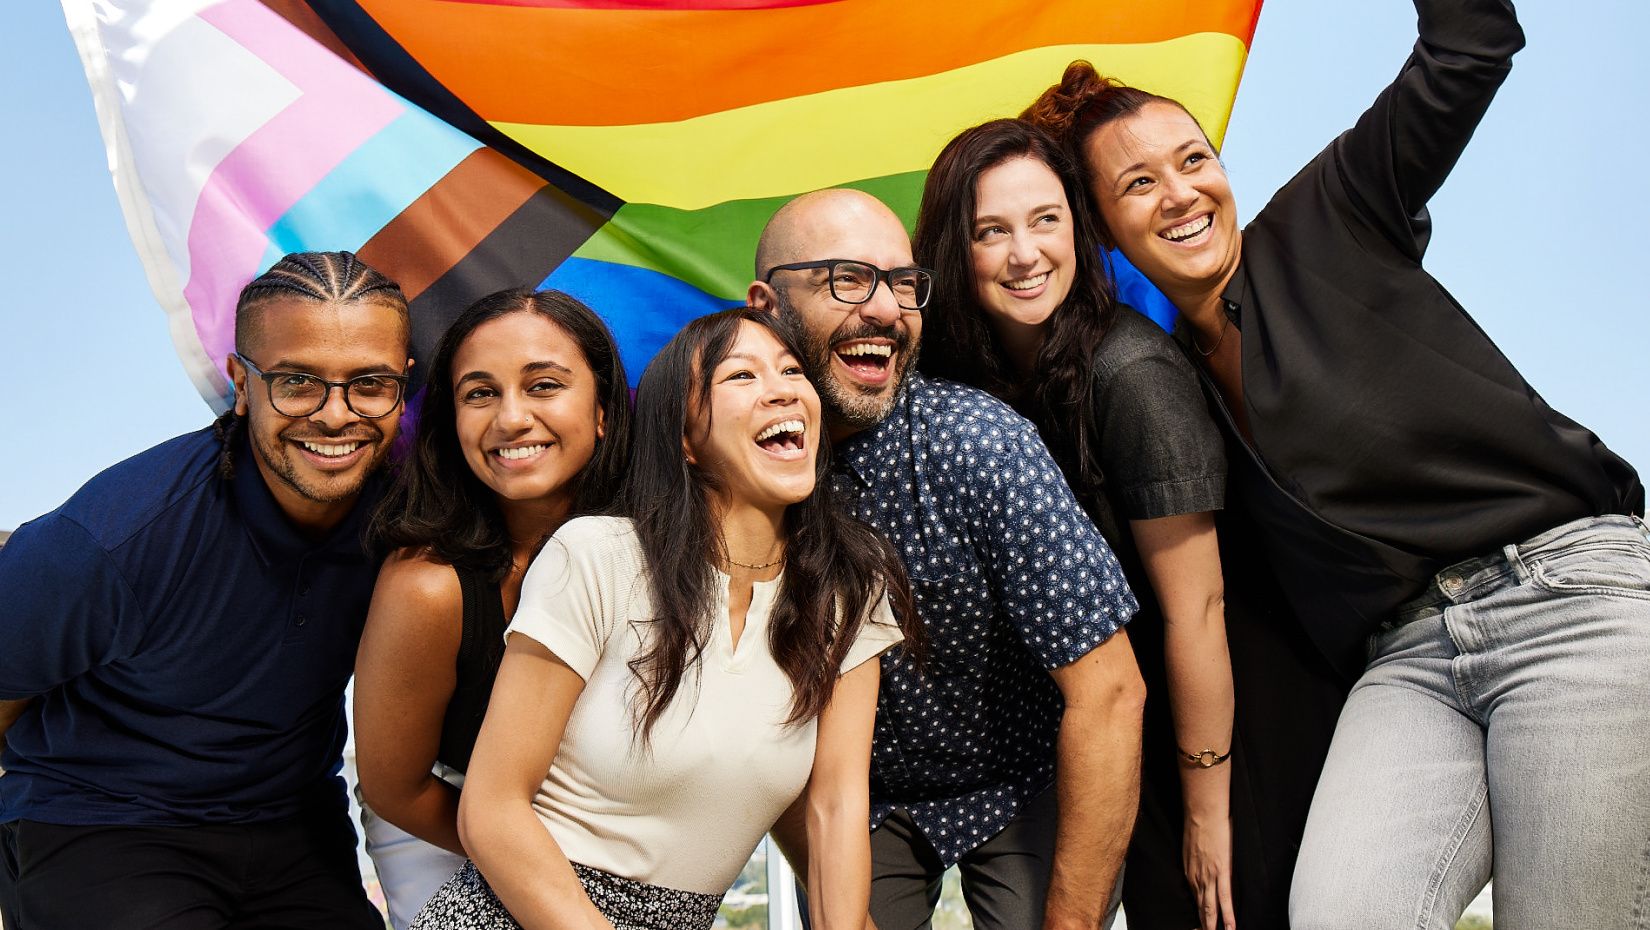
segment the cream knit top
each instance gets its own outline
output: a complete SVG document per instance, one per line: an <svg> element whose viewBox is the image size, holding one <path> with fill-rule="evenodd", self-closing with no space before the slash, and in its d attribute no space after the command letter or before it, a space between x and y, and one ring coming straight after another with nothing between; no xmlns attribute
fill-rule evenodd
<svg viewBox="0 0 1650 930"><path fill-rule="evenodd" d="M638 881L688 891L720 895L729 888L765 832L803 790L813 762L817 723L785 727L793 689L769 653L767 622L780 580L756 583L739 643L730 641L725 574L713 610L715 626L702 658L656 725L645 748L637 737L632 709L638 683L627 664L641 649L652 609L643 556L630 520L611 517L582 517L564 524L531 565L506 637L521 633L542 644L585 680L552 765L534 801L535 810L570 860ZM876 606L841 668L844 673L885 651L901 639L885 597Z"/></svg>

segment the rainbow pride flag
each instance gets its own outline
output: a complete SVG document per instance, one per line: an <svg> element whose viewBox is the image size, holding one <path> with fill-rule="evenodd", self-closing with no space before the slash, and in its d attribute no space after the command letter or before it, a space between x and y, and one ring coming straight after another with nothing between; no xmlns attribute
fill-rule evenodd
<svg viewBox="0 0 1650 930"><path fill-rule="evenodd" d="M1075 58L1087 57L1106 73L1184 101L1220 144L1262 0L592 0L62 0L91 85L125 217L186 368L205 398L220 410L230 399L222 364L233 343L233 303L240 286L289 250L351 249L401 283L413 307L415 356L426 357L449 320L471 300L503 287L554 286L585 300L612 324L634 374L686 319L742 301L760 227L782 201L827 185L863 188L913 222L925 171L945 141L966 126L1019 111Z"/></svg>

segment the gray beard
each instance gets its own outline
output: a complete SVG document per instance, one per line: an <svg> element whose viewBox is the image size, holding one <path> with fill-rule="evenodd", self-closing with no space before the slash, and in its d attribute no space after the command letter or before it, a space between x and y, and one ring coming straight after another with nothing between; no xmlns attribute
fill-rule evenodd
<svg viewBox="0 0 1650 930"><path fill-rule="evenodd" d="M833 354L831 344L840 329L822 338L815 336L804 324L801 312L796 309L784 292L776 289L779 318L788 329L803 355L802 363L808 377L819 393L828 425L858 431L874 427L890 415L904 386L909 369L917 354L908 347L898 352L898 366L893 373L893 389L884 394L876 390L844 383L836 378L831 365Z"/></svg>

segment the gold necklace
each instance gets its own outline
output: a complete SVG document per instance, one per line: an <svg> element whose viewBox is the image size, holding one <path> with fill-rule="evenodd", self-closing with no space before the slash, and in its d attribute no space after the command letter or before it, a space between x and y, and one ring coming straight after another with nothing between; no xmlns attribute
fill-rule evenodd
<svg viewBox="0 0 1650 930"><path fill-rule="evenodd" d="M765 570L781 564L786 559L782 551L779 557L769 562L758 564L753 564L745 563L735 560L730 557L725 557L725 560L731 565L755 571Z"/></svg>
<svg viewBox="0 0 1650 930"><path fill-rule="evenodd" d="M1202 357L1208 358L1218 351L1231 324L1230 317L1223 311L1221 315L1223 325L1214 345L1206 351L1198 343L1195 328L1192 332L1191 337L1195 348Z"/></svg>

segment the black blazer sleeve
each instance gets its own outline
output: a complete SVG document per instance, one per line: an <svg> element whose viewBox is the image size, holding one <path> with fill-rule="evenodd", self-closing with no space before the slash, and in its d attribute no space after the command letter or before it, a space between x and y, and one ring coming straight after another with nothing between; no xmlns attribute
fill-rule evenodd
<svg viewBox="0 0 1650 930"><path fill-rule="evenodd" d="M1393 84L1385 88L1356 124L1329 147L1352 207L1383 233L1400 252L1419 263L1429 241L1430 221L1425 205L1448 177L1510 69L1510 57L1524 46L1524 36L1509 0L1417 0L1419 39Z"/></svg>

